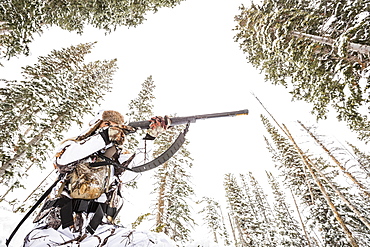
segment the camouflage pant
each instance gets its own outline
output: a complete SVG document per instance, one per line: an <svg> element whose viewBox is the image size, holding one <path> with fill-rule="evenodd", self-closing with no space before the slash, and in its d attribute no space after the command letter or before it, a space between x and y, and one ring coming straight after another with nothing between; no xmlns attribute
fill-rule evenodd
<svg viewBox="0 0 370 247"><path fill-rule="evenodd" d="M156 246L159 247L172 247L176 246L174 242L169 239L163 234L133 230L109 224L104 224L99 226L93 235L88 233L84 234L71 232L69 227L64 229L60 228L56 230L52 228L48 228L40 226L32 230L25 238L24 247L38 247L53 246L71 247L78 246L82 247L101 246L105 246L146 247Z"/></svg>

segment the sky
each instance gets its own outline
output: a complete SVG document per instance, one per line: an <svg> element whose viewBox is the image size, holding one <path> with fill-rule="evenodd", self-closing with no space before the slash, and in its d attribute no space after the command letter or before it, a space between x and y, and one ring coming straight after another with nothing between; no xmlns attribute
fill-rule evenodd
<svg viewBox="0 0 370 247"><path fill-rule="evenodd" d="M128 102L136 97L147 77L152 76L156 87L154 94L156 98L154 111L156 115L172 115L185 116L248 109L249 115L230 118L203 120L191 125L187 138L190 142L189 150L194 161L191 169L193 186L198 197L208 196L224 202L223 179L225 173L246 173L252 171L263 184L265 170L273 171L274 167L263 138L266 133L260 120L260 114L267 114L253 96L254 93L278 120L295 129L297 119L308 125L316 124L315 118L309 114L311 106L302 102L292 102L287 89L265 82L263 74L249 64L239 46L233 39L235 32L231 30L235 27L234 16L238 14L238 9L241 4L248 5L250 1L230 0L188 0L173 9L160 9L157 14L149 15L143 24L135 28L120 27L113 33L106 35L103 31L88 27L82 35L67 32L55 27L48 30L40 37L36 37L30 47L31 53L29 57L14 58L4 63L4 67L0 69L0 77L7 79L20 79L21 66L37 63L37 57L47 55L51 50L87 42L98 41L88 58L92 60L117 58L119 68L114 77L112 92L106 95L104 102L95 110L110 109L126 113ZM145 214L151 201L146 199L146 193L151 192L150 178L153 172L142 175L139 185L139 190L129 194L123 212L130 212L134 209ZM356 140L343 125L330 116L329 121L323 121L319 123L322 133L333 137L342 142ZM81 129L74 128L67 133L66 137L75 136ZM129 221L138 216L128 213L125 219ZM84 119L87 124L93 117L87 115Z"/></svg>

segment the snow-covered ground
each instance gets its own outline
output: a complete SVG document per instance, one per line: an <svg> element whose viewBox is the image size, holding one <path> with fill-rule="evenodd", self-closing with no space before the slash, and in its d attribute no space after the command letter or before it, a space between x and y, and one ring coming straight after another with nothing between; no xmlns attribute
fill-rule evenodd
<svg viewBox="0 0 370 247"><path fill-rule="evenodd" d="M6 240L17 225L25 214L21 213L16 214L10 211L0 207L0 247L6 247ZM28 234L29 230L33 228L33 224L32 221L33 217L32 216L28 219L27 219L12 240L9 246L14 247L19 247L23 245L23 241L24 237ZM223 246L215 243L211 240L206 237L203 239L199 239L185 245L187 247L219 247Z"/></svg>

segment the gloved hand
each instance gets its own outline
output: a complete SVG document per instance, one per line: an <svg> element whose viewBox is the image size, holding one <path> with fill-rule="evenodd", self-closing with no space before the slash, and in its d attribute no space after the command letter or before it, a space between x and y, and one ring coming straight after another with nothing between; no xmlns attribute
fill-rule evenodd
<svg viewBox="0 0 370 247"><path fill-rule="evenodd" d="M163 117L157 116L156 117L152 117L150 121L151 122L145 138L143 139L149 140L153 140L160 134L167 130L171 123L170 118L167 116Z"/></svg>
<svg viewBox="0 0 370 247"><path fill-rule="evenodd" d="M112 126L108 128L108 136L110 141L119 145L122 145L124 143L125 139L125 137L124 130L120 128L115 126Z"/></svg>
<svg viewBox="0 0 370 247"><path fill-rule="evenodd" d="M124 131L123 129L116 126L111 126L103 128L102 128L100 132L99 132L102 137L107 145L110 143L114 143L120 145L122 145L123 144L125 140L125 136Z"/></svg>

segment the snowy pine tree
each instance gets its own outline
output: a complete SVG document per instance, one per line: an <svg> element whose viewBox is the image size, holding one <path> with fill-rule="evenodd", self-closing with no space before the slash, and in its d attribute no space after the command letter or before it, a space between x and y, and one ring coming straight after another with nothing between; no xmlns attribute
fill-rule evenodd
<svg viewBox="0 0 370 247"><path fill-rule="evenodd" d="M153 101L155 97L153 93L155 86L152 76L149 76L142 84L141 90L136 98L130 101L128 108L129 110L126 115L126 119L130 122L150 120L149 119L154 116L153 109L154 108ZM127 136L128 143L127 148L132 152L135 150L139 143L138 139L143 135L144 131L143 130Z"/></svg>
<svg viewBox="0 0 370 247"><path fill-rule="evenodd" d="M260 185L251 172L246 175L240 174L240 177L242 182L242 186L246 192L247 198L248 198L247 202L250 209L252 209L255 225L252 234L257 241L259 246L275 246L275 231L274 226L272 223L274 220L274 216L271 208L267 200L267 196Z"/></svg>
<svg viewBox="0 0 370 247"><path fill-rule="evenodd" d="M204 203L206 204L202 210L199 212L204 214L203 220L205 221L208 227L212 232L214 236L214 242L216 243L220 243L219 238L223 239L224 241L224 245L229 246L230 242L228 234L223 218L220 205L214 199L207 197L203 197L201 201L197 202L200 203Z"/></svg>
<svg viewBox="0 0 370 247"><path fill-rule="evenodd" d="M156 180L154 187L154 193L158 193L157 201L155 205L156 223L156 232L163 232L176 242L185 243L191 239L190 235L192 226L194 225L194 221L191 215L190 204L194 192L190 182L191 175L189 170L192 166L192 159L189 152L186 148L188 144L188 141L185 142L178 152L169 160L157 168L154 176ZM181 126L177 126L169 129L158 137L155 142L158 147L154 152L154 156L156 157L168 149L181 129Z"/></svg>
<svg viewBox="0 0 370 247"><path fill-rule="evenodd" d="M237 233L235 246L258 246L258 239L256 238L254 233L255 229L258 229L258 222L256 222L253 211L248 203L248 199L240 186L237 181L234 175L230 174L225 174L224 181L224 185L226 197L228 204L230 212L231 218L231 223L233 228Z"/></svg>
<svg viewBox="0 0 370 247"><path fill-rule="evenodd" d="M259 5L254 4L249 8L242 7L240 15L236 17L238 24L235 39L246 54L248 61L265 73L266 79L275 84L280 84L288 87L294 99L303 100L313 104L313 113L319 118L326 118L329 106L333 107L337 112L337 119L346 121L349 127L358 132L359 136L365 140L370 140L370 132L369 111L366 106L369 101L369 52L370 48L369 37L370 17L367 10L369 1L356 0L350 1L297 1L265 0Z"/></svg>
<svg viewBox="0 0 370 247"><path fill-rule="evenodd" d="M111 32L119 26L123 26L134 27L144 22L146 14L157 12L159 8L177 6L183 0L143 0L139 2L126 0L120 1L103 0L99 1L54 1L32 0L3 0L0 5L0 46L1 50L0 57L5 57L9 58L22 53L28 55L29 51L28 44L32 41L35 34L40 34L49 27L53 26L57 26L65 30L82 33L86 25L88 25Z"/></svg>
<svg viewBox="0 0 370 247"><path fill-rule="evenodd" d="M336 158L336 150L341 150L332 148L333 152L328 149L321 137L308 128L299 121L298 122L302 127L322 149L324 155L328 155L329 159L324 162L320 157L317 161L317 164L322 163L326 165L320 169L316 164L312 164L318 175L327 183L328 189L333 191L332 197L338 197L338 207L340 207L343 215L344 220L353 234L360 240L357 241L365 243L369 242L369 236L364 236L363 232L370 230L370 224L368 214L368 204L370 195L365 185L356 174L356 172L350 172L340 160L346 161L347 164L351 159L345 158L346 156L342 154L343 158ZM347 178L350 189L338 184L341 177ZM342 181L341 184L345 184Z"/></svg>
<svg viewBox="0 0 370 247"><path fill-rule="evenodd" d="M116 69L116 60L84 63L84 58L92 49L94 43L88 43L52 51L49 56L39 57L37 65L23 67L23 81L11 81L1 80L5 85L0 91L0 111L2 115L0 122L1 129L0 134L1 144L0 155L1 165L0 170L1 182L6 188L22 187L23 179L31 169L42 169L45 161L49 159L51 151L57 141L62 139L63 133L73 124L80 124L84 115L91 112L93 108L103 97L106 92L110 90L110 82Z"/></svg>
<svg viewBox="0 0 370 247"><path fill-rule="evenodd" d="M343 217L338 212L344 205L338 199L330 186L328 186L327 182L314 172L312 167L301 155L293 144L286 138L281 135L275 127L271 125L267 118L263 117L261 118L274 143L275 148L269 147L275 150L273 156L277 162L277 168L279 169L287 187L291 189L304 206L306 219L313 232L319 231L321 236L319 240L325 245L330 246L334 243L340 245L348 245L346 236L353 239L352 233L348 230L348 226L343 221ZM330 169L323 160L316 160L315 164L327 174L330 174ZM349 232L344 233L343 227ZM332 214L336 212L336 217Z"/></svg>
<svg viewBox="0 0 370 247"><path fill-rule="evenodd" d="M285 194L281 188L279 183L272 174L271 172L266 172L267 174L269 183L272 189L272 192L274 196L274 207L275 221L271 223L275 225L276 233L275 242L277 246L298 246L296 247L305 246L310 246L303 233L299 224L293 215L293 212L287 202Z"/></svg>

